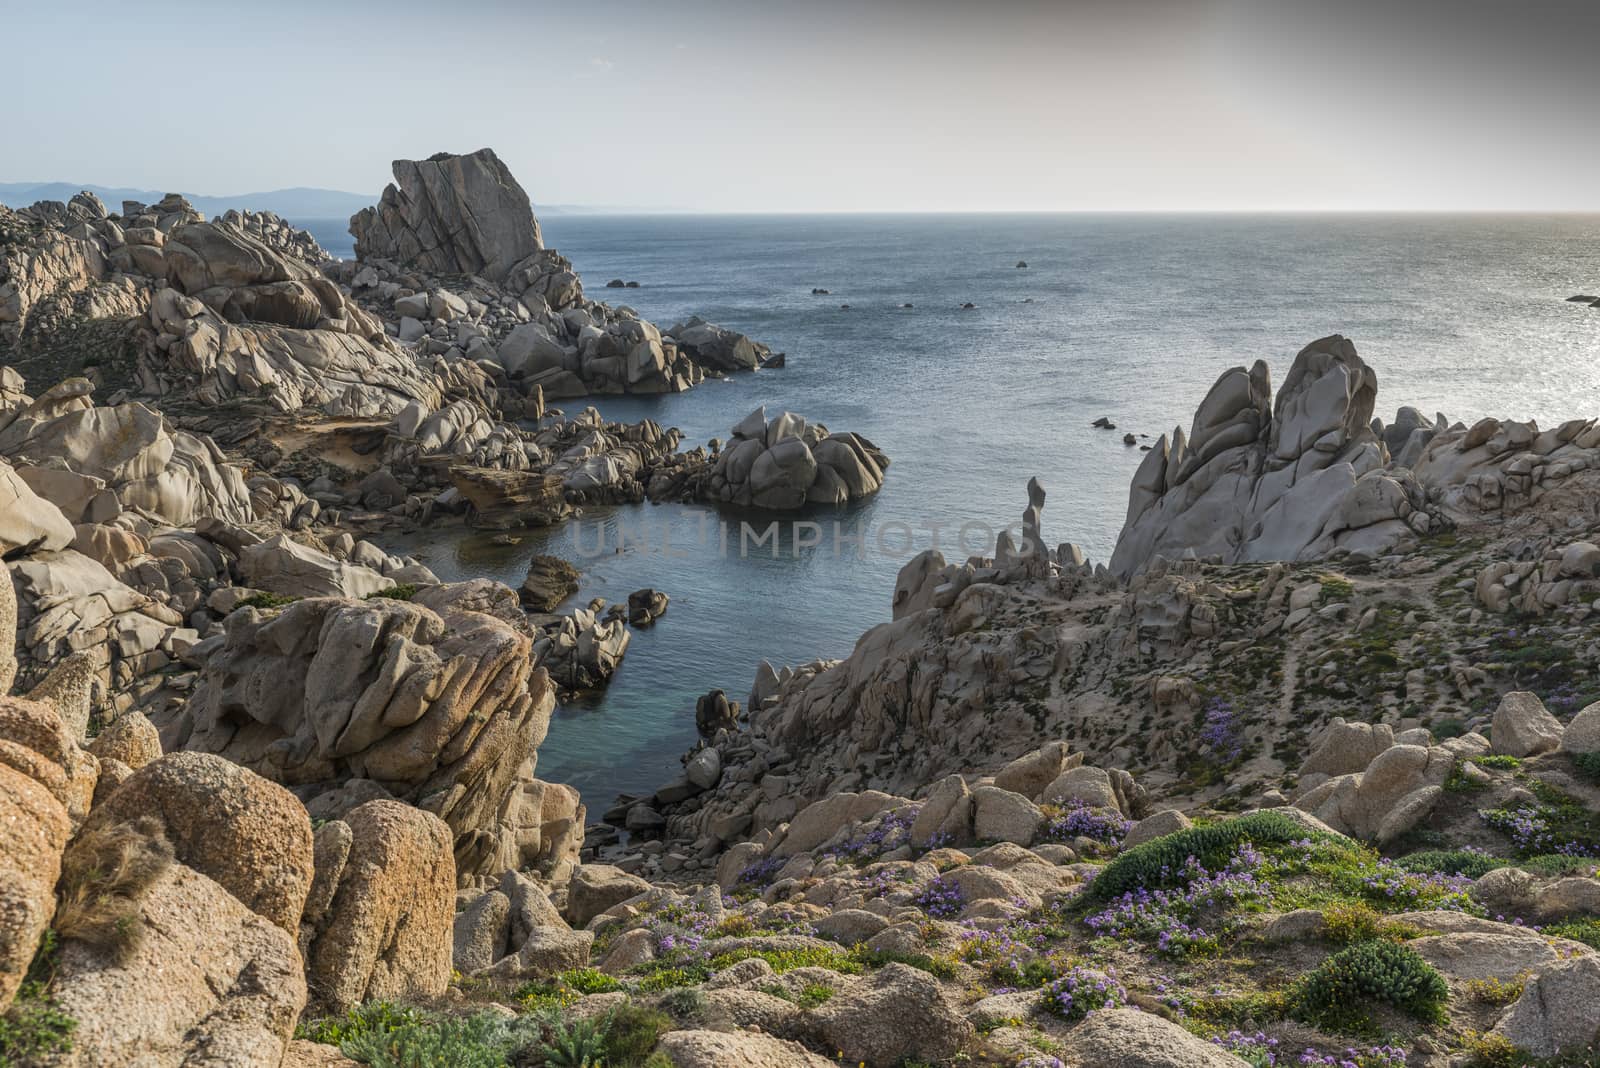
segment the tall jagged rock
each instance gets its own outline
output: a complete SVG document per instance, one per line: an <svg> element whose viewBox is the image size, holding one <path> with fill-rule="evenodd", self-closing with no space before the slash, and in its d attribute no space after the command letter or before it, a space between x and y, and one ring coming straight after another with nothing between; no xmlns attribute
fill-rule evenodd
<svg viewBox="0 0 1600 1068"><path fill-rule="evenodd" d="M1324 556L1336 548L1386 548L1411 532L1406 520L1423 504L1422 493L1409 472L1386 467L1388 454L1371 425L1377 378L1345 337L1334 335L1308 344L1297 356L1274 404L1266 364L1231 368L1218 379L1198 409L1187 437L1180 428L1160 440L1136 472L1130 492L1128 516L1109 566L1120 575L1133 574L1158 554L1174 559L1189 551L1203 557L1217 555L1229 562L1297 559Z"/></svg>
<svg viewBox="0 0 1600 1068"><path fill-rule="evenodd" d="M436 273L477 274L496 282L505 279L513 267L544 247L528 196L493 150L484 148L467 155L440 153L421 161L397 160L392 165L395 183L386 187L378 204L351 217L350 226L358 259L383 258Z"/></svg>

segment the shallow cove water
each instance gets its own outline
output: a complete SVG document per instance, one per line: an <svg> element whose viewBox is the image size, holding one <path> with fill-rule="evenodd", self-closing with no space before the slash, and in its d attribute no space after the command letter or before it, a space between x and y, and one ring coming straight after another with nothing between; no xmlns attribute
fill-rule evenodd
<svg viewBox="0 0 1600 1068"><path fill-rule="evenodd" d="M1600 310L1565 302L1571 293L1600 291L1600 216L634 216L544 218L545 241L571 258L592 297L629 305L664 328L692 313L744 331L788 355L787 368L708 382L687 394L566 401L568 411L592 402L608 419L677 425L690 445L719 436L760 403L868 436L893 459L883 492L846 513L816 516L822 544L797 550L789 527L775 557L769 542L740 551L740 518L760 533L770 518L730 516L728 549L721 549L718 518L701 509L652 505L591 510L577 523L497 547L452 525L383 541L387 550L419 554L446 581L485 575L518 586L534 553L561 554L584 570L577 604L654 585L673 599L655 628L638 630L609 690L559 709L539 758L540 777L576 785L596 815L620 792L647 793L680 771L678 757L694 741L693 700L714 686L742 701L759 658L779 664L846 655L863 630L887 619L895 573L909 552L927 546L936 523L947 557L992 549L992 531L1019 519L1029 475L1046 484L1045 539L1078 541L1094 560L1107 559L1125 515L1128 480L1144 453L1121 442L1125 432L1155 436L1184 424L1222 369L1264 357L1280 383L1296 351L1315 337L1345 333L1379 374L1379 416L1405 403L1469 422L1484 415L1556 421L1595 414L1600 401ZM332 253L350 255L335 226L310 225ZM641 289L604 290L611 277L639 280ZM972 523L965 551L953 547L961 524ZM1102 414L1118 424L1115 433L1089 427ZM865 531L865 551L844 540Z"/></svg>

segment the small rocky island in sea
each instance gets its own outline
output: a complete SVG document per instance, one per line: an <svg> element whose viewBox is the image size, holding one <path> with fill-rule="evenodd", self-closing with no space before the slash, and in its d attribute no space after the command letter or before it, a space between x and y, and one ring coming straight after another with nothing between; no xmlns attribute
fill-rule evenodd
<svg viewBox="0 0 1600 1068"><path fill-rule="evenodd" d="M1137 469L1117 550L1105 563L1047 535L1047 487L1015 470L1022 533L969 560L916 555L882 594L893 619L864 633L846 660L756 666L748 694L710 690L693 711L700 738L671 782L592 814L575 789L537 776L557 698L605 685L637 628L670 616L670 576L620 605L563 609L578 580L564 560L536 556L520 591L487 579L448 583L379 544L426 523L503 530L560 523L585 506L657 499L781 512L841 505L875 493L888 476L884 449L788 412L728 413L729 439L686 448L679 431L547 406L595 395L674 392L771 364L760 342L696 318L664 328L586 295L569 262L544 244L526 194L491 151L395 163L395 183L352 221L357 260L339 263L277 216L238 211L208 222L179 196L111 211L91 194L0 214L0 554L0 959L0 1064L55 1066L768 1066L1178 1068L1296 1063L1435 1068L1592 1064L1600 1034L1600 423L1375 417L1378 377L1343 336L1311 342L1275 394L1264 363L1224 371L1185 429L1160 438Z"/></svg>

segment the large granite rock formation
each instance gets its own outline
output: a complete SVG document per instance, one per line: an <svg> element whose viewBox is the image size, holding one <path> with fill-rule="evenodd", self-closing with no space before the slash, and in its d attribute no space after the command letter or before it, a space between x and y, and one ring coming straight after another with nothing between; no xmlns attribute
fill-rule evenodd
<svg viewBox="0 0 1600 1068"><path fill-rule="evenodd" d="M794 510L810 505L839 505L871 495L880 490L889 458L864 436L850 432L832 433L823 425L786 411L768 419L764 406L752 412L732 428L730 440L713 458L698 452L686 455L682 464L657 472L649 485L649 495L654 500L695 499L772 510Z"/></svg>
<svg viewBox="0 0 1600 1068"><path fill-rule="evenodd" d="M493 281L503 281L514 267L544 247L528 196L492 149L485 148L464 156L441 152L422 161L398 160L391 165L396 183L386 187L377 206L360 211L349 220L358 259L383 258L442 274L479 274Z"/></svg>
<svg viewBox="0 0 1600 1068"><path fill-rule="evenodd" d="M385 598L356 601L328 597L300 600L278 614L245 608L228 616L222 646L211 654L187 709L159 722L165 746L217 753L297 790L319 817L338 818L352 806L373 798L396 797L439 815L452 830L457 875L464 881L532 865L525 826L539 827L541 798L530 792L534 754L545 736L554 700L547 676L532 667L530 638L502 620L472 609L490 605L466 602L476 588L468 583L465 590L434 586L411 602Z"/></svg>
<svg viewBox="0 0 1600 1068"><path fill-rule="evenodd" d="M1336 335L1313 342L1299 353L1273 404L1265 362L1224 372L1202 403L1187 437L1180 428L1161 440L1147 456L1133 480L1127 519L1109 566L1119 574L1131 574L1158 553L1175 559L1190 550L1202 557L1217 555L1228 561L1296 559L1326 555L1335 548L1383 549L1412 532L1406 521L1424 502L1410 473L1385 468L1387 453L1370 425L1377 387L1375 373L1360 359L1350 341Z"/></svg>

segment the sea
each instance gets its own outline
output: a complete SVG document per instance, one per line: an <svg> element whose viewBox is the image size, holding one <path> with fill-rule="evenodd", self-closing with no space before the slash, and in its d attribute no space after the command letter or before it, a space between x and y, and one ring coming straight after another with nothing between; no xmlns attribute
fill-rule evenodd
<svg viewBox="0 0 1600 1068"><path fill-rule="evenodd" d="M1470 422L1486 415L1554 422L1600 415L1600 309L1566 301L1574 293L1600 293L1600 215L1055 215L553 216L542 220L545 241L571 259L591 297L626 304L664 328L694 314L740 330L786 354L786 367L708 382L684 395L592 399L607 420L651 419L682 430L688 446L721 436L759 405L866 435L892 459L882 492L860 505L783 520L669 504L593 509L565 528L530 532L508 547L450 526L390 540L384 548L417 554L446 581L485 576L518 586L534 553L557 553L582 569L577 605L651 586L671 596L669 612L652 628L638 630L608 690L559 707L537 761L541 778L576 785L595 814L621 793L646 794L682 771L679 758L695 739L694 700L716 687L743 701L760 659L779 665L846 656L863 631L890 618L894 575L909 556L936 543L950 560L991 551L996 533L1020 522L1030 476L1045 486L1044 540L1077 543L1094 561L1108 559L1126 514L1128 482L1149 444L1182 425L1224 369L1264 359L1280 383L1300 347L1326 334L1346 334L1379 376L1378 415L1390 420L1400 404ZM333 255L353 255L342 221L304 221ZM639 289L603 289L610 278L638 281Z"/></svg>

